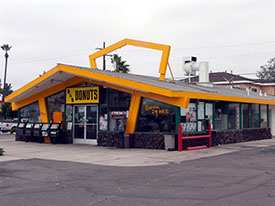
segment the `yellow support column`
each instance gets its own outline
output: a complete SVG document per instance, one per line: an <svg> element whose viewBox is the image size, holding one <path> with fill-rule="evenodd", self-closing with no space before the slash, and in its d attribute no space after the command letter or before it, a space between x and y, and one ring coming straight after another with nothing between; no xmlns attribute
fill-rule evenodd
<svg viewBox="0 0 275 206"><path fill-rule="evenodd" d="M47 111L46 102L44 97L43 97L39 99L39 106L41 119L42 123L47 123L48 121L48 116Z"/></svg>
<svg viewBox="0 0 275 206"><path fill-rule="evenodd" d="M141 99L141 95L135 92L132 95L129 111L127 122L126 126L125 133L132 134L135 132L136 120L137 122L139 107Z"/></svg>

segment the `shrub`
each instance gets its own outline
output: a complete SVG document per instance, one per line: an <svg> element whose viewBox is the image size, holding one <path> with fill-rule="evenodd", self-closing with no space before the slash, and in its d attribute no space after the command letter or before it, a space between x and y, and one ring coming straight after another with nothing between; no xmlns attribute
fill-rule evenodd
<svg viewBox="0 0 275 206"><path fill-rule="evenodd" d="M16 129L18 128L14 127L10 129L12 130L10 132L11 134L16 133Z"/></svg>
<svg viewBox="0 0 275 206"><path fill-rule="evenodd" d="M2 148L0 148L0 156L3 155L4 151L4 149Z"/></svg>

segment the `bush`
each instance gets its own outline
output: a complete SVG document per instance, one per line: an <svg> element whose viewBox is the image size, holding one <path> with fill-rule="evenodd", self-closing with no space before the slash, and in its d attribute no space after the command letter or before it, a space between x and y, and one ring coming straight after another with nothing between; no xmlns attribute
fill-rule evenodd
<svg viewBox="0 0 275 206"><path fill-rule="evenodd" d="M16 129L18 128L14 127L10 129L12 130L10 132L11 134L16 133Z"/></svg>
<svg viewBox="0 0 275 206"><path fill-rule="evenodd" d="M0 148L0 156L3 155L4 151L4 149L2 148Z"/></svg>

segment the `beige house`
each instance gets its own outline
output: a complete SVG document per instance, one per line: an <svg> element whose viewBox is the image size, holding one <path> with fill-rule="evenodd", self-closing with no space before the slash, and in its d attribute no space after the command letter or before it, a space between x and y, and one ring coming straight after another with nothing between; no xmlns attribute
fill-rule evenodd
<svg viewBox="0 0 275 206"><path fill-rule="evenodd" d="M209 81L214 84L218 86L224 86L239 89L250 90L248 91L256 92L260 95L275 95L275 82L270 81L268 80L256 79L252 79L230 73L224 72L216 72L214 73L209 73ZM198 82L200 77L196 76L195 77L191 77L191 82ZM189 80L184 80L187 81Z"/></svg>

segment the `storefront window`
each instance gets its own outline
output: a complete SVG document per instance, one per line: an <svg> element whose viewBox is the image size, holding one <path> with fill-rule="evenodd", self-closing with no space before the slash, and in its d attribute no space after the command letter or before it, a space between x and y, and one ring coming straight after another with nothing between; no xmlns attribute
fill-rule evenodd
<svg viewBox="0 0 275 206"><path fill-rule="evenodd" d="M66 129L68 130L72 130L73 114L73 106L68 104L66 106L66 124L67 122Z"/></svg>
<svg viewBox="0 0 275 206"><path fill-rule="evenodd" d="M208 130L208 126L207 123L211 123L211 128L213 128L213 103L198 102L198 103L191 102L190 104L189 102L188 108L181 108L181 114L180 121L182 125L182 128L183 132L198 132Z"/></svg>
<svg viewBox="0 0 275 206"><path fill-rule="evenodd" d="M189 103L188 108L181 108L181 119L180 121L182 125L182 131L185 132L196 132L197 130L197 107L196 103ZM204 118L201 115L202 114L205 112L201 110L200 118ZM201 129L201 123L200 125L200 131ZM202 106L199 107L202 108Z"/></svg>
<svg viewBox="0 0 275 206"><path fill-rule="evenodd" d="M131 94L115 90L111 89L109 89L109 130L112 131L124 131L126 124L128 116L128 114L131 98Z"/></svg>
<svg viewBox="0 0 275 206"><path fill-rule="evenodd" d="M60 91L62 92L57 93L46 98L47 105L48 111L48 116L49 120L53 120L53 112L64 112L65 95L64 91Z"/></svg>
<svg viewBox="0 0 275 206"><path fill-rule="evenodd" d="M227 108L227 104L229 103L225 102L216 102L215 107L215 126L217 130L226 130L228 127L228 123Z"/></svg>
<svg viewBox="0 0 275 206"><path fill-rule="evenodd" d="M103 87L99 88L101 89L100 101L100 105L99 110L100 108L100 112L99 123L100 121L99 129L102 130L108 130L108 116L107 103L108 89Z"/></svg>
<svg viewBox="0 0 275 206"><path fill-rule="evenodd" d="M175 132L175 121L176 109L174 106L166 104L161 102L146 98L144 98L143 97L141 106L136 130L139 132Z"/></svg>
<svg viewBox="0 0 275 206"><path fill-rule="evenodd" d="M260 126L259 121L259 104L253 104L251 105L252 113L252 128L258 128Z"/></svg>
<svg viewBox="0 0 275 206"><path fill-rule="evenodd" d="M239 105L241 104L238 103L231 103L227 106L229 107L228 110L229 114L228 119L229 123L228 125L228 129L239 129L240 127L240 109Z"/></svg>
<svg viewBox="0 0 275 206"><path fill-rule="evenodd" d="M250 120L251 122L250 117L250 106L251 108L250 104L242 104L242 128L250 128Z"/></svg>
<svg viewBox="0 0 275 206"><path fill-rule="evenodd" d="M211 128L213 128L213 104L211 103L206 103L205 107L206 111L206 117L204 118L208 119L210 124L211 124ZM207 125L206 126L207 128Z"/></svg>
<svg viewBox="0 0 275 206"><path fill-rule="evenodd" d="M36 103L33 103L20 109L19 113L20 117L20 121L25 122L41 122L40 111L38 102L34 102Z"/></svg>
<svg viewBox="0 0 275 206"><path fill-rule="evenodd" d="M205 129L205 115L204 102L198 102L197 107L197 116L198 120L197 125L197 131L204 131Z"/></svg>
<svg viewBox="0 0 275 206"><path fill-rule="evenodd" d="M261 128L267 128L268 124L267 123L267 105L260 105L261 111L261 123L260 121Z"/></svg>

